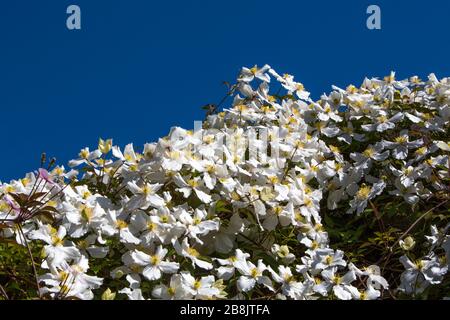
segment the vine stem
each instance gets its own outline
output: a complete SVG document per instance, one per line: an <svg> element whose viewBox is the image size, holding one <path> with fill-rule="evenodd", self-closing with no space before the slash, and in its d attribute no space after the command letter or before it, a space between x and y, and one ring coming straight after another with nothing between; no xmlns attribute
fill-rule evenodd
<svg viewBox="0 0 450 320"><path fill-rule="evenodd" d="M4 297L6 300L9 300L9 298L6 292L6 291L0 283L0 292Z"/></svg>
<svg viewBox="0 0 450 320"><path fill-rule="evenodd" d="M31 250L29 246L26 238L22 228L20 224L17 224L19 230L22 237L24 241L30 257L33 271L35 278L37 288L39 297L41 297L41 294L39 282L37 272L35 265L34 258L32 254Z"/></svg>
<svg viewBox="0 0 450 320"><path fill-rule="evenodd" d="M440 203L434 207L427 211L418 218L397 240L390 248L391 253L393 249L396 245L398 245L401 240L420 222L423 218L434 210L438 208L449 201L450 199L448 199Z"/></svg>
<svg viewBox="0 0 450 320"><path fill-rule="evenodd" d="M384 264L382 270L384 271L385 268L388 262L394 251L393 250L408 233L426 216L434 210L438 208L448 202L450 199L447 199L427 211L414 221L408 229L397 239L393 245L389 247L389 253L386 258L384 258L385 263ZM376 263L379 264L382 260L383 262L383 258Z"/></svg>
<svg viewBox="0 0 450 320"><path fill-rule="evenodd" d="M287 165L283 175L282 181L284 181L286 178L290 168L289 167L290 163L292 163L293 158L295 155L298 149L298 146L296 146L292 154L289 159L289 163L285 164Z"/></svg>

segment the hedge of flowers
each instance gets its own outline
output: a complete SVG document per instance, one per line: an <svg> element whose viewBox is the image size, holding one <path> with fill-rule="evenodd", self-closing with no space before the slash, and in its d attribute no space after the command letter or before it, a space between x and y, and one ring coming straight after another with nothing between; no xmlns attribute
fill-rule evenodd
<svg viewBox="0 0 450 320"><path fill-rule="evenodd" d="M70 170L43 156L39 170L0 186L0 296L4 299L242 299L442 299L450 294L448 270L450 261L449 157L450 77L439 80L432 73L425 82L417 77L399 81L393 73L383 79L365 79L359 88L350 84L345 90L334 86L332 92L314 101L301 83L288 74L280 75L267 65L262 67L243 68L235 84L230 87L231 107L221 112L211 112L195 131L174 127L167 136L145 146L139 154L131 143L122 150L110 140L100 140L95 150L82 149L78 158L69 162Z"/></svg>

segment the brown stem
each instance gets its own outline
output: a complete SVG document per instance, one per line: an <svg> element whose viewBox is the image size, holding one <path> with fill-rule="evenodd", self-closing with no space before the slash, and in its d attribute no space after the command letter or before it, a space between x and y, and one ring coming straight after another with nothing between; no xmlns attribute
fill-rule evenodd
<svg viewBox="0 0 450 320"><path fill-rule="evenodd" d="M449 201L450 199L448 199L440 203L434 207L427 211L423 214L406 230L397 240L390 248L391 253L392 251L392 249L397 245L398 245L401 240L418 224L423 218L434 210L438 208Z"/></svg>
<svg viewBox="0 0 450 320"><path fill-rule="evenodd" d="M417 219L411 225L396 241L393 245L389 247L389 254L384 258L380 259L381 260L376 263L379 264L384 259L385 261L384 265L382 269L384 271L385 268L390 258L394 252L393 250L406 235L420 222L423 218L434 210L438 208L448 202L450 199L447 199L434 207L430 209L423 214Z"/></svg>

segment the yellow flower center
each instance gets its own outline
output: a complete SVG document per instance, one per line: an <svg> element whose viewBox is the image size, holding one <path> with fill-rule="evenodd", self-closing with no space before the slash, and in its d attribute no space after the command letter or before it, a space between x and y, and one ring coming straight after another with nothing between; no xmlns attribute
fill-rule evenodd
<svg viewBox="0 0 450 320"><path fill-rule="evenodd" d="M156 255L154 255L150 257L150 261L152 265L156 265L159 264L160 260L160 258Z"/></svg>
<svg viewBox="0 0 450 320"><path fill-rule="evenodd" d="M427 150L427 148L426 147L422 147L418 149L414 152L418 155L422 155L426 154Z"/></svg>
<svg viewBox="0 0 450 320"><path fill-rule="evenodd" d="M265 113L267 113L271 111L271 107L269 106L265 106L261 107L261 110Z"/></svg>
<svg viewBox="0 0 450 320"><path fill-rule="evenodd" d="M80 247L82 249L87 249L89 245L87 241L85 240L81 240L77 242L78 247Z"/></svg>
<svg viewBox="0 0 450 320"><path fill-rule="evenodd" d="M301 149L305 147L305 146L304 142L300 141L296 141L295 143L295 147L298 149Z"/></svg>
<svg viewBox="0 0 450 320"><path fill-rule="evenodd" d="M157 227L157 225L156 224L152 222L148 222L147 225L147 230L152 231L154 231Z"/></svg>
<svg viewBox="0 0 450 320"><path fill-rule="evenodd" d="M180 152L179 152L175 150L176 151L170 151L168 156L169 156L170 159L174 160L178 160L181 156Z"/></svg>
<svg viewBox="0 0 450 320"><path fill-rule="evenodd" d="M171 296L174 296L176 292L176 289L172 287L169 287L167 291L169 292L167 293Z"/></svg>
<svg viewBox="0 0 450 320"><path fill-rule="evenodd" d="M216 169L217 168L213 165L209 165L206 167L206 171L210 174L211 174L215 173Z"/></svg>
<svg viewBox="0 0 450 320"><path fill-rule="evenodd" d="M413 169L411 168L407 168L403 170L403 173L406 175L408 175L412 173Z"/></svg>
<svg viewBox="0 0 450 320"><path fill-rule="evenodd" d="M198 280L197 279L194 283L194 288L198 290L201 286L201 282Z"/></svg>
<svg viewBox="0 0 450 320"><path fill-rule="evenodd" d="M338 147L332 145L331 144L330 149L333 153L340 153L340 151Z"/></svg>
<svg viewBox="0 0 450 320"><path fill-rule="evenodd" d="M191 188L195 188L198 187L199 184L197 183L199 182L193 179L189 179L191 180L188 180L187 184L188 182L188 184Z"/></svg>
<svg viewBox="0 0 450 320"><path fill-rule="evenodd" d="M81 215L83 219L89 222L92 219L93 215L93 209L84 205L81 208Z"/></svg>
<svg viewBox="0 0 450 320"><path fill-rule="evenodd" d="M66 281L69 275L68 272L67 272L63 270L59 272L58 275L59 280L62 282Z"/></svg>
<svg viewBox="0 0 450 320"><path fill-rule="evenodd" d="M333 278L333 282L338 285L342 282L342 278L339 276L334 276Z"/></svg>
<svg viewBox="0 0 450 320"><path fill-rule="evenodd" d="M325 262L328 266L329 265L333 262L333 257L329 255L328 254L325 258Z"/></svg>
<svg viewBox="0 0 450 320"><path fill-rule="evenodd" d="M187 250L186 250L189 255L194 257L198 257L200 255L198 251L195 249L191 247L188 247Z"/></svg>
<svg viewBox="0 0 450 320"><path fill-rule="evenodd" d="M395 142L400 143L398 144L403 144L407 142L407 137L405 136L400 136L396 138L395 137Z"/></svg>
<svg viewBox="0 0 450 320"><path fill-rule="evenodd" d="M235 201L239 201L240 200L240 196L237 192L233 191L231 194L231 198Z"/></svg>
<svg viewBox="0 0 450 320"><path fill-rule="evenodd" d="M424 266L423 262L421 260L417 260L415 263L416 266L418 270L422 270Z"/></svg>
<svg viewBox="0 0 450 320"><path fill-rule="evenodd" d="M307 196L304 200L304 205L308 207L311 207L313 205L313 201L308 197Z"/></svg>
<svg viewBox="0 0 450 320"><path fill-rule="evenodd" d="M85 159L87 159L89 155L89 152L85 149L83 149L79 154L80 158Z"/></svg>
<svg viewBox="0 0 450 320"><path fill-rule="evenodd" d="M293 276L288 274L285 274L283 277L284 281L287 283L293 282L295 280Z"/></svg>
<svg viewBox="0 0 450 320"><path fill-rule="evenodd" d="M314 227L314 229L318 232L324 231L323 230L323 226L322 224L316 223Z"/></svg>
<svg viewBox="0 0 450 320"><path fill-rule="evenodd" d="M247 106L245 105L237 105L235 108L236 110L242 113L243 112L247 110Z"/></svg>
<svg viewBox="0 0 450 320"><path fill-rule="evenodd" d="M277 176L271 176L270 175L269 180L272 184L276 184L279 183L279 180Z"/></svg>
<svg viewBox="0 0 450 320"><path fill-rule="evenodd" d="M301 223L305 222L305 218L303 217L299 211L296 211L295 214L295 219L297 222L301 222Z"/></svg>
<svg viewBox="0 0 450 320"><path fill-rule="evenodd" d="M319 130L321 130L325 128L326 127L326 123L322 122L320 122L316 124L316 128Z"/></svg>
<svg viewBox="0 0 450 320"><path fill-rule="evenodd" d="M368 198L371 191L371 187L367 186L362 186L358 191L356 195L357 199L362 200L364 200Z"/></svg>
<svg viewBox="0 0 450 320"><path fill-rule="evenodd" d="M349 85L346 89L347 92L351 93L355 93L357 92L357 88L353 85Z"/></svg>
<svg viewBox="0 0 450 320"><path fill-rule="evenodd" d="M375 150L374 149L369 147L369 148L366 149L363 153L363 155L367 157L368 158L370 158L374 156L375 152Z"/></svg>
<svg viewBox="0 0 450 320"><path fill-rule="evenodd" d="M118 220L116 221L116 225L119 229L123 229L127 227L128 226L127 222L126 222L123 220Z"/></svg>
<svg viewBox="0 0 450 320"><path fill-rule="evenodd" d="M125 154L127 155L124 155L125 160L129 162L133 161L133 159L131 155L129 154Z"/></svg>
<svg viewBox="0 0 450 320"><path fill-rule="evenodd" d="M57 206L57 202L53 200L51 200L47 202L47 206L56 207Z"/></svg>
<svg viewBox="0 0 450 320"><path fill-rule="evenodd" d="M52 244L55 246L62 246L63 242L63 240L57 235L52 235L51 238Z"/></svg>
<svg viewBox="0 0 450 320"><path fill-rule="evenodd" d="M383 123L387 122L388 120L388 118L384 115L381 116L377 118L378 122Z"/></svg>
<svg viewBox="0 0 450 320"><path fill-rule="evenodd" d="M153 191L149 185L148 187L147 183L142 189L143 194L147 196L152 194L153 192Z"/></svg>
<svg viewBox="0 0 450 320"><path fill-rule="evenodd" d="M203 137L203 142L207 144L211 144L214 140L214 136L210 135L206 136Z"/></svg>
<svg viewBox="0 0 450 320"><path fill-rule="evenodd" d="M10 209L9 205L6 202L2 201L0 203L0 211L6 211Z"/></svg>
<svg viewBox="0 0 450 320"><path fill-rule="evenodd" d="M283 209L282 207L278 206L274 208L274 212L276 215L280 215L282 213Z"/></svg>

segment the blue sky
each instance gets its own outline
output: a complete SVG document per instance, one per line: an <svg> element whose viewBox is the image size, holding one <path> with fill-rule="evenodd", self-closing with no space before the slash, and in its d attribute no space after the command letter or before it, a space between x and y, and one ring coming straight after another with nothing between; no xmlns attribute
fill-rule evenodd
<svg viewBox="0 0 450 320"><path fill-rule="evenodd" d="M449 54L450 50L449 26L450 1L442 0L415 1L411 0L381 1L267 1L243 0L211 1L86 0L50 0L30 1L16 0L1 3L0 8L0 96L2 144L0 155L0 181L18 178L38 167L40 155L43 151L63 164L77 155L82 146L95 147L99 137L112 138L120 147L132 141L138 147L168 133L171 126L193 127L193 121L203 119L202 105L219 101L226 91L221 81L233 81L242 66L269 64L281 73L292 73L316 97L329 90L332 84L343 86L352 83L359 85L365 76L384 76L394 69L401 78L416 74L423 77L434 71L439 77L450 76ZM66 8L71 4L80 5L82 14L82 31L69 31L66 27ZM380 5L382 12L382 30L371 31L366 28L366 7L371 4Z"/></svg>

